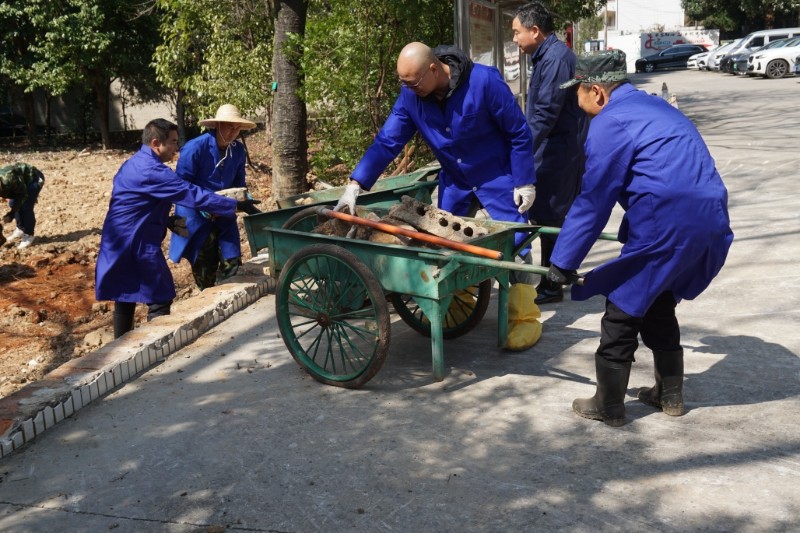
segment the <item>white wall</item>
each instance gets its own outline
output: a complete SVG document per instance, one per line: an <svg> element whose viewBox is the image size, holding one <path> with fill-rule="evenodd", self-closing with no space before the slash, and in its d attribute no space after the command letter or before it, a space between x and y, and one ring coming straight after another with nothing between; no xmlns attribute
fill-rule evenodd
<svg viewBox="0 0 800 533"><path fill-rule="evenodd" d="M681 6L681 0L616 0L617 31L623 33L636 33L651 30L657 26L662 27L666 31L674 30L683 26L684 22L684 11ZM609 6L613 6L613 2L609 2Z"/></svg>

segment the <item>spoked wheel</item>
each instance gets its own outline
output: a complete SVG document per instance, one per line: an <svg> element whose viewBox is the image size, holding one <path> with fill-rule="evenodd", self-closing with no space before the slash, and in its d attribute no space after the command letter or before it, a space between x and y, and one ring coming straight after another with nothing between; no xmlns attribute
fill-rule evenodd
<svg viewBox="0 0 800 533"><path fill-rule="evenodd" d="M317 207L308 207L310 208L302 209L293 215L282 225L282 229L286 229L310 233L314 228L328 220L328 218L317 214Z"/></svg>
<svg viewBox="0 0 800 533"><path fill-rule="evenodd" d="M455 294L452 302L444 315L442 326L442 334L444 339L452 339L463 335L474 329L480 323L486 312L490 299L493 280L489 279ZM392 294L389 298L398 315L413 329L423 335L430 337L431 333L430 323L424 315L422 310L412 296L405 294Z"/></svg>
<svg viewBox="0 0 800 533"><path fill-rule="evenodd" d="M280 275L276 299L279 330L293 358L317 380L323 383L348 388L358 388L367 382L379 371L388 353L390 337L390 320L388 306L378 279L351 251L329 244L307 246L289 258Z"/></svg>

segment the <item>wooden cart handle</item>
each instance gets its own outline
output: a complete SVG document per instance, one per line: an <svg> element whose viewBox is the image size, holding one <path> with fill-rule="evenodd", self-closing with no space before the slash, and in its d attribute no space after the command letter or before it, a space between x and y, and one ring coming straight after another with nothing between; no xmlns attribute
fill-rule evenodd
<svg viewBox="0 0 800 533"><path fill-rule="evenodd" d="M470 253L482 257L498 260L503 260L503 253L501 252L456 241L451 240L425 233L414 231L384 223L378 222L355 216L335 211L322 206L316 211L321 215L339 219L354 224L366 226L388 233L396 235L400 235L447 248Z"/></svg>

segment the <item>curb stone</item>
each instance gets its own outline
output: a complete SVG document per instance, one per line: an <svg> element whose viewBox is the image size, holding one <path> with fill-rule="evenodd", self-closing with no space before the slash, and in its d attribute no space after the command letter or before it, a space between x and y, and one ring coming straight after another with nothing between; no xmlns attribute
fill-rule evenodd
<svg viewBox="0 0 800 533"><path fill-rule="evenodd" d="M0 400L0 458L7 456L79 410L159 363L169 355L194 342L204 333L264 296L275 292L275 280L263 274L263 268L261 274L242 274L232 277L223 284L210 288L191 298L174 304L172 313L149 322L88 354L71 360L50 372L41 379ZM260 257L249 262L258 266Z"/></svg>

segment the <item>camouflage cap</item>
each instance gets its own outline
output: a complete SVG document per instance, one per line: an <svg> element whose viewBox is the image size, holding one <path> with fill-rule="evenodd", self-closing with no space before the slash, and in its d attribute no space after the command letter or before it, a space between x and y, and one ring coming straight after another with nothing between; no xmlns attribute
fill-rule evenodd
<svg viewBox="0 0 800 533"><path fill-rule="evenodd" d="M576 69L574 78L560 85L560 89L564 89L573 86L579 83L603 83L621 81L627 79L627 71L626 56L624 52L620 50L609 50L607 51L602 51L587 55L578 56L576 64Z"/></svg>

